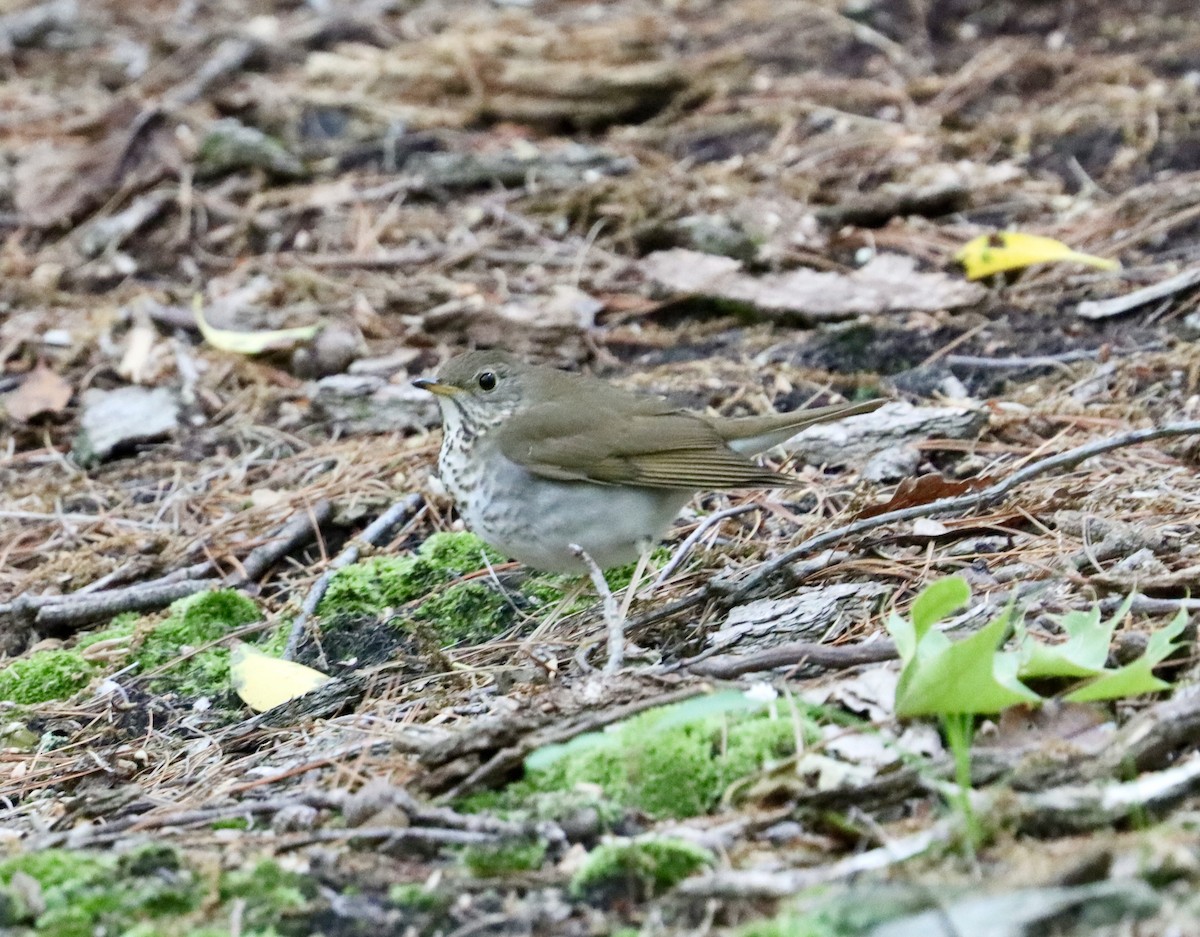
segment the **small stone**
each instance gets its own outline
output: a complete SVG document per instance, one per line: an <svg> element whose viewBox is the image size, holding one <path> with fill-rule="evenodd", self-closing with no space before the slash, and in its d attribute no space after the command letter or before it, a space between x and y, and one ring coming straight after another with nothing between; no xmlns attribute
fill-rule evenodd
<svg viewBox="0 0 1200 937"><path fill-rule="evenodd" d="M91 388L82 397L81 431L73 448L73 455L83 463L101 461L107 458L119 447L160 438L175 430L178 426L179 406L174 394L169 389L128 386L108 391Z"/></svg>
<svg viewBox="0 0 1200 937"><path fill-rule="evenodd" d="M309 345L298 348L292 355L292 371L299 376L308 379L320 378L342 373L364 352L365 344L361 333L353 326L343 323L334 323L323 328Z"/></svg>

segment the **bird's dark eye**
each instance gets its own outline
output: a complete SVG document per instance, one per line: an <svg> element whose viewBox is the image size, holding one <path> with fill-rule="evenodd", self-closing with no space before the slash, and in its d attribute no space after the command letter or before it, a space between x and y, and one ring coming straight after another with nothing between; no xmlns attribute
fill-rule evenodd
<svg viewBox="0 0 1200 937"><path fill-rule="evenodd" d="M495 373L490 371L484 371L478 375L477 381L480 388L485 391L491 391L497 386L497 377Z"/></svg>

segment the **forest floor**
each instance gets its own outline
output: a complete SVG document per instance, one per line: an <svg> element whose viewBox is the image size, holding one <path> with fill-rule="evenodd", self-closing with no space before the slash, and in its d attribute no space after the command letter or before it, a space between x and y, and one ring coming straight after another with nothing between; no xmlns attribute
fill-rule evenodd
<svg viewBox="0 0 1200 937"><path fill-rule="evenodd" d="M1200 351L1200 23L1192 0L847 2L829 0L213 2L4 2L0 19L0 683L0 931L13 934L379 934L1182 935L1200 933L1200 716L1193 624L1165 645L1178 610L1200 611ZM466 347L498 347L717 413L740 414L883 396L883 410L793 446L797 491L699 495L683 514L632 601L627 667L603 673L605 626L595 594L481 551L435 478L438 410L411 382ZM1067 701L1082 673L1029 680L1045 706L978 708L970 810L954 786L953 718L897 717L901 668L889 637L923 588L957 574L974 592L957 638L1018 604L1029 634L1051 647L1094 610L1114 625L1105 674L1163 651L1112 701ZM1054 262L970 282L954 258L965 243L1002 231L1048 236L1121 268ZM231 674L232 638L337 677L314 694L254 717L233 689L264 696L294 677L255 657ZM320 324L317 336L282 335L243 355L220 330L262 334ZM314 589L345 550L355 553L318 605ZM1092 458L1055 457L1110 439Z"/></svg>

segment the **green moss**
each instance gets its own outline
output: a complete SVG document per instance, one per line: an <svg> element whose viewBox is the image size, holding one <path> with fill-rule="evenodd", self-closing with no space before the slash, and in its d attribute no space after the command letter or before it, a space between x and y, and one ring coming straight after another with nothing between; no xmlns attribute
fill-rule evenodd
<svg viewBox="0 0 1200 937"><path fill-rule="evenodd" d="M485 546L479 538L469 533L436 533L427 538L415 555L400 557L375 557L339 570L333 577L318 609L319 614L377 614L423 596L435 587L483 567L486 561L499 562L502 558Z"/></svg>
<svg viewBox="0 0 1200 937"><path fill-rule="evenodd" d="M545 856L546 849L545 844L539 841L532 841L493 847L475 846L465 848L461 855L462 862L472 874L478 877L493 877L534 870L540 867Z"/></svg>
<svg viewBox="0 0 1200 937"><path fill-rule="evenodd" d="M789 758L795 753L797 727L781 705L774 718L767 716L742 720L723 738L723 750L720 757L722 781L729 783L759 771L767 763ZM810 724L800 730L809 730L805 741L814 742L819 738L816 732Z"/></svg>
<svg viewBox="0 0 1200 937"><path fill-rule="evenodd" d="M150 844L121 855L118 859L118 872L123 876L143 877L162 872L177 872L182 868L178 852L170 846L158 844Z"/></svg>
<svg viewBox="0 0 1200 937"><path fill-rule="evenodd" d="M209 826L209 830L221 830L226 829L243 830L247 830L251 828L251 821L246 817L230 817L214 821Z"/></svg>
<svg viewBox="0 0 1200 937"><path fill-rule="evenodd" d="M309 879L285 870L273 861L266 860L249 869L232 870L222 875L218 893L222 902L238 899L244 902L244 921L249 928L266 928L279 921L280 916L287 912L299 912L305 909L315 894L315 886Z"/></svg>
<svg viewBox="0 0 1200 937"><path fill-rule="evenodd" d="M282 658L289 638L292 623L290 619L280 623L274 630L263 636L256 646L262 652L274 657Z"/></svg>
<svg viewBox="0 0 1200 937"><path fill-rule="evenodd" d="M375 557L339 570L332 578L317 612L326 619L354 620L356 616L378 616L427 597L412 613L412 620L428 622L434 627L432 635L442 646L476 644L494 637L511 627L515 619L511 599L487 581L454 582L461 577L504 559L471 533L439 533L431 535L413 555L398 557ZM517 601L528 600L539 606L559 602L579 578L537 574L523 581ZM612 588L621 588L630 581L635 563L606 573ZM594 596L583 592L573 612L594 603ZM669 551L659 550L653 555L660 561L666 560Z"/></svg>
<svg viewBox="0 0 1200 937"><path fill-rule="evenodd" d="M480 643L506 630L513 621L512 607L505 596L485 582L452 582L457 578L480 569L488 562L500 562L502 558L471 533L436 533L427 538L415 555L400 557L376 557L340 570L332 579L318 612L328 617L374 616L430 595L412 614L412 619L429 622L433 627L433 637L443 645Z"/></svg>
<svg viewBox="0 0 1200 937"><path fill-rule="evenodd" d="M396 883L389 888L387 898L388 902L397 907L417 912L440 912L449 906L451 899L449 895L435 890L429 890L424 885L416 883Z"/></svg>
<svg viewBox="0 0 1200 937"><path fill-rule="evenodd" d="M417 590L396 594L395 585L405 580L416 563L412 557L376 557L339 569L330 580L325 594L317 610L320 615L360 615L377 614L418 594Z"/></svg>
<svg viewBox="0 0 1200 937"><path fill-rule="evenodd" d="M709 850L681 840L655 837L602 844L592 851L583 865L572 878L569 889L575 896L594 896L598 894L617 894L637 899L661 894L701 868L714 862Z"/></svg>
<svg viewBox="0 0 1200 937"><path fill-rule="evenodd" d="M275 927L283 927L289 916L305 911L316 887L272 862L224 873L213 895L211 879L184 866L184 856L171 847L154 844L120 854L48 849L0 861L0 933L14 937L203 937L230 937L230 929L212 924L229 918L234 910L220 905L236 901L243 925L238 932L245 937L279 937ZM37 906L29 907L30 886L13 880L20 874L37 882Z"/></svg>
<svg viewBox="0 0 1200 937"><path fill-rule="evenodd" d="M539 605L550 605L561 601L571 587L571 583L577 581L571 577L552 574L542 574L529 577L521 586L521 592Z"/></svg>
<svg viewBox="0 0 1200 937"><path fill-rule="evenodd" d="M480 538L473 534L464 532L455 533L439 532L429 536L418 550L418 556L435 568L452 575L461 575L481 569L485 565L484 559L493 564L504 562L504 558L485 544Z"/></svg>
<svg viewBox="0 0 1200 937"><path fill-rule="evenodd" d="M196 648L220 639L242 626L259 620L260 614L253 601L235 590L215 590L180 599L169 608L168 617L147 633L133 655L143 674L177 660L185 649ZM226 647L214 647L195 654L169 667L153 685L157 689L170 688L185 696L214 695L229 687L229 653Z"/></svg>
<svg viewBox="0 0 1200 937"><path fill-rule="evenodd" d="M91 937L95 934L128 933L137 925L142 933L157 932L148 925L152 921L171 922L194 911L200 905L201 893L195 876L179 868L178 858L173 850L154 846L119 857L61 850L51 850L15 857L0 863L0 878L11 908L18 893L9 887L18 871L38 881L42 906L37 913L25 912L25 918L12 922L27 925L34 933L64 937Z"/></svg>
<svg viewBox="0 0 1200 937"><path fill-rule="evenodd" d="M196 153L195 166L200 175L210 177L244 169L260 169L272 175L288 178L303 177L306 173L303 163L279 140L256 127L246 125L235 119L227 118L212 122Z"/></svg>
<svg viewBox="0 0 1200 937"><path fill-rule="evenodd" d="M31 752L39 747L40 738L23 719L13 719L0 726L0 748L26 752Z"/></svg>
<svg viewBox="0 0 1200 937"><path fill-rule="evenodd" d="M581 785L599 785L607 798L622 806L639 809L656 818L684 818L706 813L716 806L728 785L769 763L790 756L795 750L795 727L784 706L778 703L766 710L759 704L748 704L742 694L733 691L648 711L609 731L582 736L564 746L550 747L533 754L526 762L526 778L512 787L512 795L521 802L547 791L577 791Z"/></svg>
<svg viewBox="0 0 1200 937"><path fill-rule="evenodd" d="M841 937L838 931L831 928L827 922L815 921L803 916L788 912L767 921L755 922L737 931L737 937Z"/></svg>
<svg viewBox="0 0 1200 937"><path fill-rule="evenodd" d="M85 660L77 649L56 649L35 652L28 657L17 660L0 671L0 700L27 705L68 698L87 685L96 671L96 666Z"/></svg>
<svg viewBox="0 0 1200 937"><path fill-rule="evenodd" d="M101 630L82 634L76 643L76 648L81 650L104 641L128 638L133 635L141 618L137 613L130 612L115 616L107 627Z"/></svg>
<svg viewBox="0 0 1200 937"><path fill-rule="evenodd" d="M559 790L531 793L527 791L519 797L514 786L503 790L481 791L466 798L456 806L466 813L489 812L511 822L528 824L546 820L574 825L583 813L590 814L589 825L594 825L596 835L611 832L626 811L621 806L606 798L591 796L579 790Z"/></svg>
<svg viewBox="0 0 1200 937"><path fill-rule="evenodd" d="M508 599L494 588L483 582L471 581L456 584L432 596L420 605L413 614L414 619L431 622L442 646L477 644L494 637L510 627L514 619L514 610Z"/></svg>
<svg viewBox="0 0 1200 937"><path fill-rule="evenodd" d="M10 884L14 875L19 872L36 880L43 890L57 888L69 882L104 875L114 864L106 857L91 853L52 849L16 856L0 862L0 884Z"/></svg>

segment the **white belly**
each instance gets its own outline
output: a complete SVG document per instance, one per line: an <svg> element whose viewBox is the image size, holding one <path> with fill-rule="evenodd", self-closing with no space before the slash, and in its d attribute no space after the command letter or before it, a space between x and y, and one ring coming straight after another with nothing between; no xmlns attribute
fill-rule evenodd
<svg viewBox="0 0 1200 937"><path fill-rule="evenodd" d="M454 478L442 468L442 479L455 498L465 524L493 548L535 569L551 572L581 572L584 568L569 547L576 543L604 569L635 561L642 551L658 543L692 493L687 491L633 488L551 480L536 476L495 452L477 478Z"/></svg>

